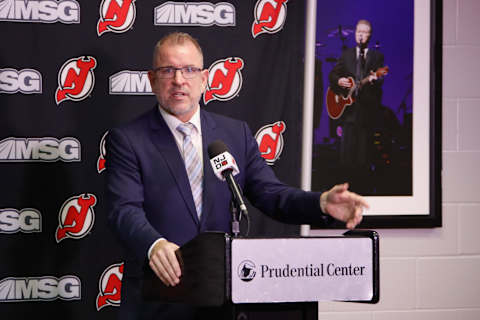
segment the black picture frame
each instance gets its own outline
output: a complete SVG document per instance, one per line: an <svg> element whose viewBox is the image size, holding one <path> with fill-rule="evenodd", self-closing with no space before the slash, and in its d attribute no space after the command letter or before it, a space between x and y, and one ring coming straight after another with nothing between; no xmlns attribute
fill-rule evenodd
<svg viewBox="0 0 480 320"><path fill-rule="evenodd" d="M426 131L420 134L413 125L413 148L412 163L413 168L412 179L423 180L418 185L413 187L412 197L404 196L396 196L366 197L368 202L372 205L372 210L366 211L362 223L356 228L433 228L442 226L442 182L441 178L442 164L442 50L443 24L443 8L442 1L432 0L426 3L414 0L415 16L418 12L421 17L414 17L415 24L414 38L429 38L424 50L414 50L414 90L426 97L419 102L414 98L413 104L415 109L428 104L427 112L421 117L423 122L418 125L427 127ZM424 64L429 67L429 72L420 77L422 81L418 81L418 66ZM424 153L419 167L415 167L415 157L420 153ZM423 55L420 64L418 62L416 54ZM423 151L415 153L415 149ZM345 226L339 225L339 229ZM319 6L320 1L316 1ZM315 230L315 226L310 226ZM430 18L425 20L426 16Z"/></svg>

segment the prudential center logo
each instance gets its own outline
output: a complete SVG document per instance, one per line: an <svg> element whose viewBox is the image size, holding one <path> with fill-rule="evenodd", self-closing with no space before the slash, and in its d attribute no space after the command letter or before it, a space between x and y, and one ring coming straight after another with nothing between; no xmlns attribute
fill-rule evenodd
<svg viewBox="0 0 480 320"><path fill-rule="evenodd" d="M238 267L237 272L238 275L241 280L247 282L252 281L256 274L255 268L256 270L256 268L255 264L251 261L249 260L245 260L240 263Z"/></svg>

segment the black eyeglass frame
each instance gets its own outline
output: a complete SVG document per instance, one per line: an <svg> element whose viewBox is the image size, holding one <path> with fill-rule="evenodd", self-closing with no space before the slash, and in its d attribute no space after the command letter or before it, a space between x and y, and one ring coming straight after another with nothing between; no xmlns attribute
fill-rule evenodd
<svg viewBox="0 0 480 320"><path fill-rule="evenodd" d="M163 79L169 79L173 78L178 70L181 71L182 76L187 79L192 79L203 69L192 66L177 67L171 66L164 66L162 67L158 67L152 70L152 71L156 73L158 72L159 77ZM161 72L164 71L163 73ZM169 73L164 73L167 72Z"/></svg>

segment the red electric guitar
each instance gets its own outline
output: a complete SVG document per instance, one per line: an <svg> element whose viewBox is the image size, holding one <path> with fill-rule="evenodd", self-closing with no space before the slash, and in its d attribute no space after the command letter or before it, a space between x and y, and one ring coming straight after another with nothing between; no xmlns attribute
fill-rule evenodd
<svg viewBox="0 0 480 320"><path fill-rule="evenodd" d="M327 111L330 118L334 119L338 119L343 113L346 107L351 105L354 103L354 99L352 95L357 85L352 77L349 77L350 87L349 85L347 95L337 94L328 86L326 97L326 101ZM377 78L383 77L388 74L389 69L388 65L380 68L375 71ZM360 81L359 86L360 88L368 82L368 76Z"/></svg>

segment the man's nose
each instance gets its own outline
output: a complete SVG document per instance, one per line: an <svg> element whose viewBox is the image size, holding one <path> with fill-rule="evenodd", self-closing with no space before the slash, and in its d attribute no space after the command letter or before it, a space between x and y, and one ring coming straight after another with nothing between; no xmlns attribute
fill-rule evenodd
<svg viewBox="0 0 480 320"><path fill-rule="evenodd" d="M186 79L183 76L183 74L181 70L182 69L176 69L174 75L173 80L178 83L180 83L184 81Z"/></svg>

